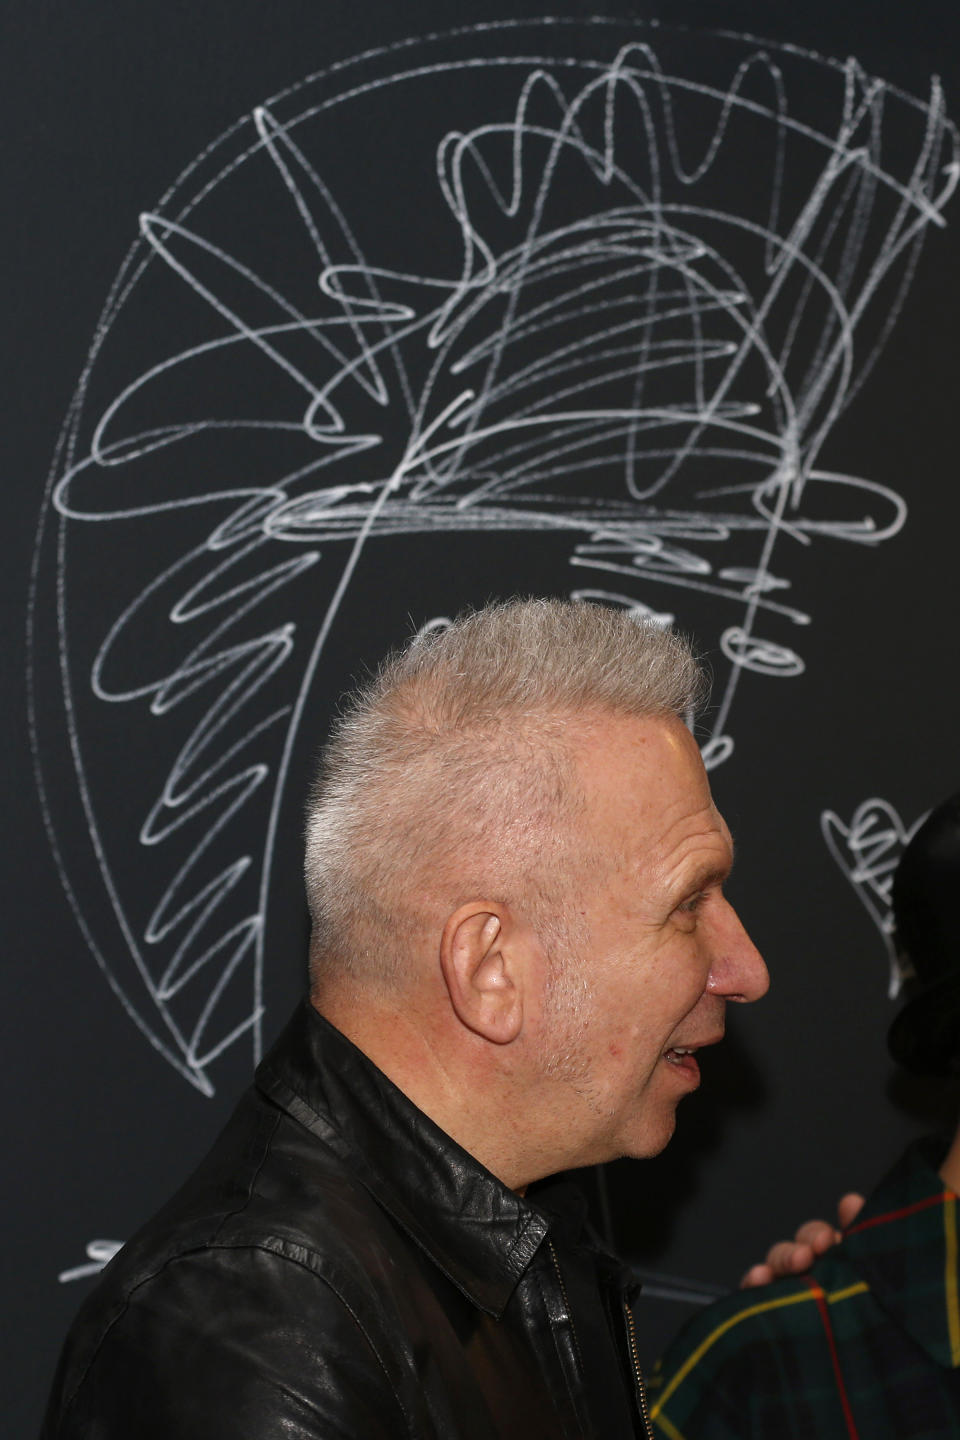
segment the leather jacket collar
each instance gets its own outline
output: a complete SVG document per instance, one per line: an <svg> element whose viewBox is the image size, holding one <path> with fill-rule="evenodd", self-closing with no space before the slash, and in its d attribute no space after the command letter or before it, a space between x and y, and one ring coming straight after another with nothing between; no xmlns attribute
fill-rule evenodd
<svg viewBox="0 0 960 1440"><path fill-rule="evenodd" d="M475 1305L499 1319L515 1287L552 1225L534 1205L515 1195L421 1111L355 1046L305 1000L256 1072L257 1088L334 1150L376 1200Z"/></svg>

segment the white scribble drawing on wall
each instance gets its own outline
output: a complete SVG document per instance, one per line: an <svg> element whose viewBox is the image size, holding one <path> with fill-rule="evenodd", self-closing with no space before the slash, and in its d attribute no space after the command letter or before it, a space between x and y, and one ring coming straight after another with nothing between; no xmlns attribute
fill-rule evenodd
<svg viewBox="0 0 960 1440"><path fill-rule="evenodd" d="M957 136L936 81L921 100L845 64L747 39L610 22L544 22L472 28L373 53L310 78L267 102L204 151L148 213L105 306L56 456L38 549L31 624L55 634L60 656L54 704L35 675L34 729L47 822L83 933L123 1004L161 1054L205 1094L216 1058L245 1037L259 1053L268 904L279 821L297 741L335 624L376 580L370 547L416 535L489 537L511 532L566 542L557 589L681 622L721 655L708 765L730 756L743 675L783 679L803 672L802 635L816 604L792 594L814 543L878 544L903 526L905 500L875 479L835 472L820 460L833 425L868 376L902 307L928 226L938 226L957 181ZM72 816L43 776L58 725L76 789ZM496 578L501 591L524 590L521 573Z"/></svg>
<svg viewBox="0 0 960 1440"><path fill-rule="evenodd" d="M907 976L894 945L894 920L891 901L893 875L903 851L926 817L923 813L911 825L906 825L892 804L880 798L870 798L859 804L848 824L830 809L821 813L821 832L833 858L871 917L883 940L889 963L888 997L895 1000Z"/></svg>

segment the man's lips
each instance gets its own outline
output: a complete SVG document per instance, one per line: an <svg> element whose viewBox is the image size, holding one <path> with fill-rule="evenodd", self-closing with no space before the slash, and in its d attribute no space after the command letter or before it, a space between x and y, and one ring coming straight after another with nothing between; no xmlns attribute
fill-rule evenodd
<svg viewBox="0 0 960 1440"><path fill-rule="evenodd" d="M701 1039L684 1041L668 1047L665 1051L665 1055L676 1053L692 1053L703 1048L720 1043L724 1037L724 1031L720 1031Z"/></svg>
<svg viewBox="0 0 960 1440"><path fill-rule="evenodd" d="M699 1083L700 1072L695 1052L707 1046L718 1043L724 1037L722 1032L698 1041L670 1047L664 1051L664 1059L674 1069L692 1081Z"/></svg>

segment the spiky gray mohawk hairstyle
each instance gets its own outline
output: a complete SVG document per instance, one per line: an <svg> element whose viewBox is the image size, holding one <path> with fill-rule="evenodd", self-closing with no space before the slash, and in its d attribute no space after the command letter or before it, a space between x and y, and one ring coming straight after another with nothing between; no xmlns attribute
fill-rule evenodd
<svg viewBox="0 0 960 1440"><path fill-rule="evenodd" d="M311 956L313 972L330 965L386 978L403 959L404 936L413 940L433 901L453 906L477 894L535 905L561 866L563 819L575 813L578 798L570 775L570 745L585 718L600 712L638 716L677 716L689 723L705 693L705 679L686 642L676 633L625 612L587 603L529 598L493 604L417 636L406 648L389 656L373 679L349 698L325 750L307 813L306 884L314 928Z"/></svg>

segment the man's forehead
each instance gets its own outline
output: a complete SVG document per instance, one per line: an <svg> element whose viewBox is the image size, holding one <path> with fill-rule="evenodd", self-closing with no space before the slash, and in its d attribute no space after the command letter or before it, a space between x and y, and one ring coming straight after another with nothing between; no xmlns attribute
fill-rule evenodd
<svg viewBox="0 0 960 1440"><path fill-rule="evenodd" d="M672 797L696 790L704 805L713 803L697 743L681 720L673 715L639 716L602 713L589 719L577 738L575 752L582 775L597 790L609 789L616 793L627 790L631 799L642 804L648 794L653 803L661 805Z"/></svg>
<svg viewBox="0 0 960 1440"><path fill-rule="evenodd" d="M674 717L627 717L597 722L579 750L578 761L587 807L585 818L600 849L617 850L631 870L656 856L708 848L717 867L728 863L729 833L715 806L697 745L683 723Z"/></svg>
<svg viewBox="0 0 960 1440"><path fill-rule="evenodd" d="M729 831L711 800L706 806L678 805L672 817L665 816L662 824L655 827L655 833L652 837L663 855L671 857L676 866L684 865L691 870L695 869L715 878L724 878L732 866L732 840Z"/></svg>
<svg viewBox="0 0 960 1440"><path fill-rule="evenodd" d="M595 755L609 748L623 756L630 755L639 760L649 760L660 746L697 745L688 728L678 716L668 713L647 715L601 709L588 709L573 717L572 732L578 742L578 746Z"/></svg>

